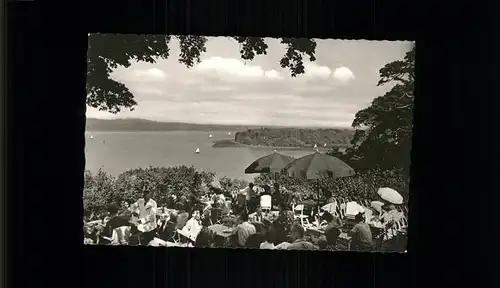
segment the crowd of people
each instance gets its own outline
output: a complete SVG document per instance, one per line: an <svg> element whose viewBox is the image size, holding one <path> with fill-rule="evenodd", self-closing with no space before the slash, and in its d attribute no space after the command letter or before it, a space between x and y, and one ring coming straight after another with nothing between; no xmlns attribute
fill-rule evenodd
<svg viewBox="0 0 500 288"><path fill-rule="evenodd" d="M86 214L84 218L85 236L85 244L109 244L157 246L204 247L303 250L333 250L382 251L382 246L393 246L389 250L403 252L407 243L400 243L401 235L406 239L405 227L392 228L399 225L401 215L396 206L389 203L384 206L371 208L370 213L359 212L351 217L346 217L335 212L322 210L317 207L309 207L309 211L297 213L296 208L301 202L276 182L272 188L268 185L257 187L250 183L247 188L237 191L223 191L219 188L211 187L210 192L206 197L199 198L193 195L189 197L171 195L164 208L159 207L148 191L143 191L141 198L131 205L124 201L110 204L106 213L94 220L95 216ZM268 194L272 200L272 205L262 205L261 199Z"/></svg>

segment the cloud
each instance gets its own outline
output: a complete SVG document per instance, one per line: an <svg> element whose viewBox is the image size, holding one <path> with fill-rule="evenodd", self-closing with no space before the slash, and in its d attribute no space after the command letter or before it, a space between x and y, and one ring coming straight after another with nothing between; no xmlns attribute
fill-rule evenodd
<svg viewBox="0 0 500 288"><path fill-rule="evenodd" d="M333 75L333 77L343 83L347 83L348 81L356 79L354 73L347 67L343 66L334 70Z"/></svg>
<svg viewBox="0 0 500 288"><path fill-rule="evenodd" d="M377 87L378 69L388 62L402 58L408 49L402 44L383 43L376 41L349 41L323 40L317 48L315 63L304 59L305 73L292 78L288 69L280 67L279 61L286 51L277 39L267 39L269 47L267 56L256 56L254 60L245 62L240 59L238 42L219 37L213 37L207 43L207 52L201 56L201 62L190 69L178 61L179 48L174 42L170 47L172 56L167 59L159 59L156 63L132 62L130 67L118 67L112 74L112 78L125 84L134 95L138 104L133 112L125 108L116 115L89 108L86 117L105 118L121 118L130 117L164 121L258 125L323 126L350 126L356 112L370 105L373 98L382 95L390 86ZM354 78L357 85L344 85L350 83Z"/></svg>
<svg viewBox="0 0 500 288"><path fill-rule="evenodd" d="M157 68L151 68L146 70L138 69L134 70L131 76L135 76L136 80L143 81L159 81L165 79L166 77L165 73L161 70Z"/></svg>
<svg viewBox="0 0 500 288"><path fill-rule="evenodd" d="M217 56L206 59L202 61L197 65L195 67L196 70L202 72L214 72L222 76L232 76L246 78L258 78L281 79L280 74L275 70L264 70L261 66L245 63L239 59L218 57Z"/></svg>
<svg viewBox="0 0 500 288"><path fill-rule="evenodd" d="M332 73L332 71L329 67L325 66L321 66L313 62L306 62L305 64L304 62L305 73L304 75L311 78L321 78L325 79L329 77Z"/></svg>
<svg viewBox="0 0 500 288"><path fill-rule="evenodd" d="M267 78L276 79L282 79L284 78L280 76L279 72L278 72L275 70L269 70L264 73L264 74Z"/></svg>

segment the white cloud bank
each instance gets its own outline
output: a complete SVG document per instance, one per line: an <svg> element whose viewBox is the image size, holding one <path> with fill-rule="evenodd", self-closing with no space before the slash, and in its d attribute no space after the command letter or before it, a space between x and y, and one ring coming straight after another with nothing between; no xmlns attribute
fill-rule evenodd
<svg viewBox="0 0 500 288"><path fill-rule="evenodd" d="M165 73L161 70L157 68L149 68L151 69L143 70L134 70L134 76L142 80L154 81L161 80L165 79L166 77Z"/></svg>
<svg viewBox="0 0 500 288"><path fill-rule="evenodd" d="M202 61L193 68L200 72L213 72L218 74L221 76L232 76L244 78L255 78L282 79L279 72L273 69L269 70L265 70L260 66L244 62L238 59L230 58L216 57L212 57Z"/></svg>
<svg viewBox="0 0 500 288"><path fill-rule="evenodd" d="M346 83L350 81L355 79L355 75L354 74L348 67L343 66L334 70L333 75L333 77L343 83Z"/></svg>
<svg viewBox="0 0 500 288"><path fill-rule="evenodd" d="M176 57L180 52L177 45L171 45L171 57L159 60L156 64L132 61L130 68L119 67L112 74L112 78L125 84L134 95L138 104L133 112L126 109L116 115L88 107L87 117L104 118L123 118L130 117L164 121L228 124L309 126L350 126L356 112L370 104L373 98L383 94L388 87L377 87L378 69L390 61L401 59L408 48L402 43L396 44L373 41L340 41L324 40L317 48L317 61L313 62L304 59L305 73L292 78L289 69L280 67L279 62L285 51L276 39L269 39L268 55L246 62L240 59L238 43L219 37L208 39L206 54L202 55L202 61L191 68L186 68Z"/></svg>

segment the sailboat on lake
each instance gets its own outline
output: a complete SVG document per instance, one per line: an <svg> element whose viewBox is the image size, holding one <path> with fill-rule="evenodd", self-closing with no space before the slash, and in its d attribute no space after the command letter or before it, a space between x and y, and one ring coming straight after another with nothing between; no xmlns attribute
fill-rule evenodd
<svg viewBox="0 0 500 288"><path fill-rule="evenodd" d="M228 136L231 136L231 132L228 132Z"/></svg>
<svg viewBox="0 0 500 288"><path fill-rule="evenodd" d="M208 138L212 138L213 137L212 134L209 134Z"/></svg>
<svg viewBox="0 0 500 288"><path fill-rule="evenodd" d="M198 148L197 147L194 153L197 154L201 153L200 152L200 149Z"/></svg>
<svg viewBox="0 0 500 288"><path fill-rule="evenodd" d="M315 143L314 148L317 148L317 144L316 145Z"/></svg>

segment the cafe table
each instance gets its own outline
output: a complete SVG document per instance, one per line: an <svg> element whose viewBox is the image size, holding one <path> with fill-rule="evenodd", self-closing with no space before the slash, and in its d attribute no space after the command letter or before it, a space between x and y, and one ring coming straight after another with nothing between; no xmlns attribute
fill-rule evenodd
<svg viewBox="0 0 500 288"><path fill-rule="evenodd" d="M221 224L215 224L210 226L207 228L211 231L222 240L224 246L229 247L231 246L231 244L232 228Z"/></svg>

